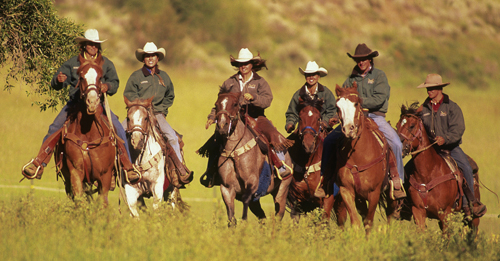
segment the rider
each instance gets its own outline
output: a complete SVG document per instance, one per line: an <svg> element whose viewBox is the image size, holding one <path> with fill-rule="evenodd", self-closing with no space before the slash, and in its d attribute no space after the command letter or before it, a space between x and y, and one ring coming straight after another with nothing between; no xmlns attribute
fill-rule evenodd
<svg viewBox="0 0 500 261"><path fill-rule="evenodd" d="M309 61L307 64L306 69L299 68L300 73L305 76L306 83L298 90L294 93L287 110L285 114L286 116L286 121L285 130L290 134L294 129L299 120L299 114L298 110L299 98L300 97L304 100L308 100L316 98L320 98L324 101L323 106L323 110L321 113L321 119L322 117L321 125L324 130L331 128L338 120L336 116L336 109L335 98L332 92L325 86L318 82L320 78L325 76L329 73L325 68L321 67L314 61Z"/></svg>
<svg viewBox="0 0 500 261"><path fill-rule="evenodd" d="M235 59L231 54L230 59L231 66L238 68L238 72L225 81L221 87L219 93L230 92L242 92L239 101L243 113L247 112L250 117L256 119L258 128L268 140L273 148L268 152L278 157L283 164L285 158L285 154L286 148L291 145L286 143L286 139L279 133L269 120L265 117L264 112L271 104L273 97L270 86L264 78L257 74L258 71L265 67L267 70L266 61L258 55L254 57L252 53L246 48L242 48L239 52L238 58ZM206 173L200 179L200 183L207 187L212 187L217 165L218 156L211 153L209 159ZM291 170L284 164L278 166L281 177L285 177L291 174ZM214 123L216 112L215 106L209 115L205 126L207 130L210 125Z"/></svg>
<svg viewBox="0 0 500 261"><path fill-rule="evenodd" d="M178 137L175 131L166 120L168 110L172 105L175 97L173 84L168 74L164 71L159 69L158 62L164 59L165 55L165 48L159 48L152 42L147 42L142 49L137 49L135 53L137 60L145 64L142 68L132 73L128 80L123 94L128 100L133 101L137 99L147 99L154 96L152 103L156 118L164 137L173 149L177 157L170 157L174 160L176 168L180 175L184 176L190 172L185 165L181 152ZM122 122L124 128L127 128L127 119Z"/></svg>
<svg viewBox="0 0 500 261"><path fill-rule="evenodd" d="M27 179L41 178L44 168L50 160L56 144L61 139L61 130L67 118L68 114L80 101L80 93L78 88L76 88L79 78L78 71L80 64L78 57L80 55L86 60L94 60L100 56L104 61L103 66L102 89L101 91L111 95L115 94L119 86L119 80L113 63L101 54L101 45L105 40L100 40L97 29L87 29L83 37L77 37L75 40L79 46L80 54L71 58L62 65L54 75L51 81L51 87L56 90L60 90L69 86L69 91L70 99L63 108L50 126L47 134L44 138L38 155L22 168L22 173ZM134 182L139 178L139 175L131 163L130 159L130 155L127 144L118 143L118 149L121 163L126 171L129 181ZM118 136L126 143L126 135L124 130L117 117L111 112L112 122L116 129Z"/></svg>
<svg viewBox="0 0 500 261"><path fill-rule="evenodd" d="M388 108L388 104L390 95L390 87L385 73L381 70L374 67L373 58L379 55L378 51L372 51L366 44L362 43L357 45L354 56L347 52L347 55L355 61L356 65L353 69L351 74L344 82L342 87L346 88L352 86L355 81L357 84L357 90L362 101L362 108L368 112L368 117L372 119L378 126L379 130L383 133L389 144L396 158L396 163L400 181L392 180L394 187L394 195L396 199L407 197L403 188L404 174L404 167L402 157L402 144L396 132L385 119ZM342 134L340 125L325 138L322 159L330 159L333 150ZM318 195L324 194L321 187L316 191ZM326 164L326 160L322 160L322 172Z"/></svg>
<svg viewBox="0 0 500 261"><path fill-rule="evenodd" d="M422 106L422 114L421 118L427 133L431 139L436 142L440 149L446 150L450 151L450 155L456 162L458 166L462 171L468 185L464 184L464 189L470 189L470 195L466 195L472 198L463 197L463 206L465 214L470 216L470 211L469 202L472 207L472 214L479 217L486 213L486 206L474 197L474 186L473 171L469 163L467 156L459 146L462 142L462 136L465 130L465 123L462 111L456 103L450 100L449 96L443 93L443 88L450 83L443 83L441 75L435 74L428 74L424 83L420 84L417 88L426 88L428 97L424 102Z"/></svg>

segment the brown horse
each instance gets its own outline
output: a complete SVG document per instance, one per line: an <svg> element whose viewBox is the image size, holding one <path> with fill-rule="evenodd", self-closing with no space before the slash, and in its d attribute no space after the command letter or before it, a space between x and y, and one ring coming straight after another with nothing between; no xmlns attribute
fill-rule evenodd
<svg viewBox="0 0 500 261"><path fill-rule="evenodd" d="M409 198L415 223L421 228L425 228L425 217L438 219L440 228L445 231L447 226L446 221L446 217L454 211L460 211L462 206L462 198L460 195L461 185L463 181L462 175L457 167L452 165L448 165L444 159L438 153L432 145L422 122L418 102L407 108L403 105L401 108L401 115L396 127L403 143L403 155L411 154L412 158L405 166L405 172L409 180ZM475 196L479 201L480 197L478 181L478 176L474 175ZM479 218L476 217L468 224L474 228L477 228L479 224Z"/></svg>
<svg viewBox="0 0 500 261"><path fill-rule="evenodd" d="M58 146L55 159L57 164L61 170L65 184L66 193L73 198L80 198L95 183L97 183L97 189L103 201L105 207L108 203L107 195L110 188L115 162L115 145L116 141L110 127L109 121L105 117L100 100L101 96L101 78L103 74L100 64L90 62L86 62L82 59L78 73L80 77L79 82L77 87L80 89L80 96L85 103L79 101L76 113L71 113L68 120L65 124L62 134L62 138Z"/></svg>
<svg viewBox="0 0 500 261"><path fill-rule="evenodd" d="M260 149L254 136L244 120L242 120L240 113L240 107L238 101L240 93L220 93L217 102L215 103L217 124L216 129L217 134L222 138L222 151L218 161L218 171L221 178L221 183L220 187L222 196L226 206L229 223L230 226L236 223L234 216L234 200L237 199L243 202L243 210L242 219L247 220L248 207L260 220L266 217L259 200L254 196L259 187L259 178L265 165L266 157ZM286 199L291 178L282 181L275 175L271 175L270 180L270 184L265 192L267 194L272 193L275 204L276 215L282 218L286 208ZM286 154L286 163L291 165L291 160L288 154Z"/></svg>
<svg viewBox="0 0 500 261"><path fill-rule="evenodd" d="M289 137L297 140L292 147L288 149L294 165L294 172L288 195L288 203L290 207L292 217L297 218L298 214L311 211L323 205L322 199L315 197L314 193L321 181L321 158L323 150L323 145L324 133L321 128L320 122L321 120L321 112L324 100L320 99L307 100L305 101L299 98L299 121L297 131Z"/></svg>
<svg viewBox="0 0 500 261"><path fill-rule="evenodd" d="M336 164L337 182L343 204L336 204L337 219L338 225L343 226L347 218L344 208L344 204L350 216L351 223L356 226L360 226L360 221L357 215L358 210L364 221L364 226L368 234L372 225L376 209L384 190L388 175L388 154L390 150L384 136L378 129L376 123L364 115L361 105L362 100L358 95L356 82L351 88L342 88L337 84L336 89L338 113L344 138L337 150L337 160ZM387 201L386 215L391 219L395 208L395 202L387 196L383 196ZM325 201L325 212L332 207L333 200Z"/></svg>

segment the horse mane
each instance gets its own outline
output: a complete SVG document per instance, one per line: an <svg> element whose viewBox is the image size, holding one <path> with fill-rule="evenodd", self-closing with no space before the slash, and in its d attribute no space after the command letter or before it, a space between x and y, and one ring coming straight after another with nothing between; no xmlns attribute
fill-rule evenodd
<svg viewBox="0 0 500 261"><path fill-rule="evenodd" d="M298 111L301 111L304 107L311 106L317 109L321 113L324 109L323 107L324 101L323 99L316 97L313 100L311 97L307 96L305 97L299 97Z"/></svg>
<svg viewBox="0 0 500 261"><path fill-rule="evenodd" d="M152 97L148 99L136 99L132 101L128 100L128 98L124 96L124 100L126 105L127 110L128 109L133 106L141 106L147 108L151 107L152 105L152 101L153 97Z"/></svg>
<svg viewBox="0 0 500 261"><path fill-rule="evenodd" d="M419 117L423 114L422 113L421 107L418 101L414 101L411 105L408 106L407 104L405 107L404 103L401 107L401 115L413 115Z"/></svg>

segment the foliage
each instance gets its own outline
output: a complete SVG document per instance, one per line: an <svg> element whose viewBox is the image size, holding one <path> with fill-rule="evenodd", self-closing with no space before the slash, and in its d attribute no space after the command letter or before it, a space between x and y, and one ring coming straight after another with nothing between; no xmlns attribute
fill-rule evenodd
<svg viewBox="0 0 500 261"><path fill-rule="evenodd" d="M23 81L33 87L27 94L33 94L43 96L44 100L35 102L42 110L56 107L59 103L64 102L68 99L67 91L55 92L50 88L50 82L54 73L63 62L78 51L73 41L76 36L82 34L81 26L76 25L65 18L61 18L56 15L52 0L5 0L0 2L0 66L10 66L6 79L4 89L10 91L14 86L11 82Z"/></svg>

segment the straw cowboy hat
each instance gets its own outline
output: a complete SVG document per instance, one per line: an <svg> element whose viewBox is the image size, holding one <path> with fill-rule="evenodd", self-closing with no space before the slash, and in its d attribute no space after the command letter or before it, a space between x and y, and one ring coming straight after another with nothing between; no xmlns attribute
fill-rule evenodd
<svg viewBox="0 0 500 261"><path fill-rule="evenodd" d="M144 60L144 54L148 53L149 54L153 54L153 53L157 54L158 58L158 61L160 61L164 58L166 53L164 48L160 48L158 49L156 45L152 42L147 42L144 47L143 49L137 49L135 53L137 60L140 60L138 61L143 62Z"/></svg>
<svg viewBox="0 0 500 261"><path fill-rule="evenodd" d="M319 73L320 77L323 77L327 75L328 73L328 72L325 68L321 67L319 67L317 63L314 61L309 61L307 64L306 68L304 71L303 69L299 67L299 70L302 75L304 75L307 73Z"/></svg>
<svg viewBox="0 0 500 261"><path fill-rule="evenodd" d="M99 40L99 34L97 30L95 29L89 29L85 31L84 37L76 37L75 40L79 44L83 42L90 42L99 43L99 44L104 42L107 40Z"/></svg>
<svg viewBox="0 0 500 261"><path fill-rule="evenodd" d="M366 44L362 43L363 44L358 44L355 50L355 54L353 55L352 55L349 53L347 53L348 56L353 59L360 58L365 58L376 57L379 55L378 51L372 51Z"/></svg>
<svg viewBox="0 0 500 261"><path fill-rule="evenodd" d="M439 87L444 87L450 84L449 82L447 83L443 83L442 81L442 77L438 74L428 74L424 83L423 83L416 87L418 88L422 88Z"/></svg>
<svg viewBox="0 0 500 261"><path fill-rule="evenodd" d="M261 61L262 59L260 56L260 55L254 57L252 53L250 52L248 48L243 48L239 51L238 58L235 59L232 55L230 55L230 59L231 65L235 66L237 67L239 63L244 63L250 61L254 62L255 61Z"/></svg>

